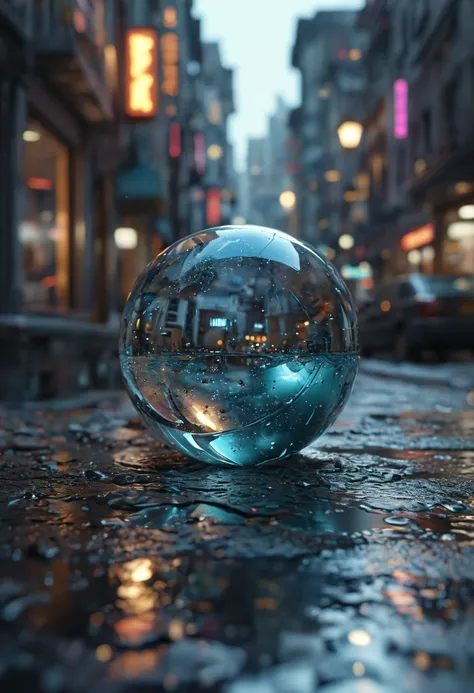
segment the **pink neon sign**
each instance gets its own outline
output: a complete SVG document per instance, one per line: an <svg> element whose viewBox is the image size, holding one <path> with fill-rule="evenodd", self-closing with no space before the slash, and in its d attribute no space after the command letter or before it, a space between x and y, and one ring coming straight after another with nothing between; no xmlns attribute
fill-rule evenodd
<svg viewBox="0 0 474 693"><path fill-rule="evenodd" d="M399 79L394 84L394 136L398 139L406 139L408 136L408 82L404 79Z"/></svg>

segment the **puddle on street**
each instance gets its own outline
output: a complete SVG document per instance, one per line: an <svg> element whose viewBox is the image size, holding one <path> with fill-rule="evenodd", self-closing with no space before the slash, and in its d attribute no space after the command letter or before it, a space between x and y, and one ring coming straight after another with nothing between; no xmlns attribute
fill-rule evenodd
<svg viewBox="0 0 474 693"><path fill-rule="evenodd" d="M252 469L210 467L191 461L152 441L138 420L111 409L46 420L32 413L28 421L16 421L3 435L0 531L3 581L0 587L0 641L4 654L0 683L7 688L40 677L47 692L67 689L69 680L81 680L81 691L109 685L121 690L151 687L177 691L181 684L191 691L227 685L226 693L291 689L287 681L344 693L363 683L371 693L417 689L435 692L472 690L474 643L474 458L471 413L457 413L459 395L441 394L435 412L429 412L421 389L392 387L377 382L370 393L359 385L345 415L323 439L293 460Z"/></svg>

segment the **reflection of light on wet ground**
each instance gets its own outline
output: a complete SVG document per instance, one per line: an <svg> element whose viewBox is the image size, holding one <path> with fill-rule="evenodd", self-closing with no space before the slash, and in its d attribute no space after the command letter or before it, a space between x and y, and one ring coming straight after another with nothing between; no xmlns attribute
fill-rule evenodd
<svg viewBox="0 0 474 693"><path fill-rule="evenodd" d="M176 641L182 639L186 635L186 630L184 622L179 619L173 619L168 625L168 633L170 640Z"/></svg>
<svg viewBox="0 0 474 693"><path fill-rule="evenodd" d="M146 642L148 637L154 633L157 625L157 617L154 612L149 612L134 616L130 616L117 621L114 625L114 630L118 640L121 644L130 647L135 647L142 646Z"/></svg>
<svg viewBox="0 0 474 693"><path fill-rule="evenodd" d="M98 646L96 650L96 657L98 661L103 662L107 662L112 658L113 654L112 648L108 644L103 644Z"/></svg>
<svg viewBox="0 0 474 693"><path fill-rule="evenodd" d="M142 586L135 584L127 584L123 585L120 585L117 590L117 595L122 598L132 600L138 599L142 591Z"/></svg>
<svg viewBox="0 0 474 693"><path fill-rule="evenodd" d="M123 585L118 591L117 593L120 598L124 594L128 596L123 596L117 603L117 606L127 613L134 614L140 614L145 613L154 607L157 600L157 596L153 589L143 585L135 586ZM133 587L138 589L130 589Z"/></svg>
<svg viewBox="0 0 474 693"><path fill-rule="evenodd" d="M126 568L126 571L130 571L130 580L133 582L144 582L150 579L153 575L152 568L152 563L150 559L143 558L139 558L129 562L130 563L125 564Z"/></svg>
<svg viewBox="0 0 474 693"><path fill-rule="evenodd" d="M120 582L117 588L117 605L123 612L133 615L138 615L145 614L153 608L157 602L158 596L157 592L154 587L146 584L153 576L153 564L151 560L146 558L138 558L131 561L118 565L112 567L110 571L111 578Z"/></svg>
<svg viewBox="0 0 474 693"><path fill-rule="evenodd" d="M117 657L111 664L108 670L108 676L113 679L134 678L145 678L147 674L156 669L159 660L163 651L149 649L144 651L140 651L126 652Z"/></svg>

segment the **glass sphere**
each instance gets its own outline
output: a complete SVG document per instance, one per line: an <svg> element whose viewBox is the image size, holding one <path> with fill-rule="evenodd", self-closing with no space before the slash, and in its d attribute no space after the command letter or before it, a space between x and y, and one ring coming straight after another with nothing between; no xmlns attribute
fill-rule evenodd
<svg viewBox="0 0 474 693"><path fill-rule="evenodd" d="M176 242L155 258L137 281L127 301L123 315L120 340L121 368L131 399L154 435L189 456L212 464L253 465L290 456L321 435L334 420L348 399L358 366L358 330L356 312L348 290L333 266L311 247L282 232L261 227L229 226L206 230Z"/></svg>

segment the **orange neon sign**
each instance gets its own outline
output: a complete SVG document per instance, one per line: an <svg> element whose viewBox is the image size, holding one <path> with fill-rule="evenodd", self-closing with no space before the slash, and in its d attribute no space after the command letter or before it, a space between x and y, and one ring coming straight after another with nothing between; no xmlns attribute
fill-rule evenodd
<svg viewBox="0 0 474 693"><path fill-rule="evenodd" d="M161 50L163 69L163 79L162 90L163 94L172 97L177 97L179 92L179 56L180 52L179 39L177 34L173 32L166 32L161 39Z"/></svg>
<svg viewBox="0 0 474 693"><path fill-rule="evenodd" d="M165 7L163 14L163 23L166 28L175 28L177 25L177 11L175 7Z"/></svg>
<svg viewBox="0 0 474 693"><path fill-rule="evenodd" d="M127 31L126 36L126 52L125 56L126 64L125 99L125 107L126 115L132 118L149 118L155 116L158 110L158 91L157 86L158 64L157 35L156 30L145 28L134 28Z"/></svg>
<svg viewBox="0 0 474 693"><path fill-rule="evenodd" d="M434 224L427 224L403 236L401 240L401 246L403 250L407 252L428 244L434 240L435 234Z"/></svg>

